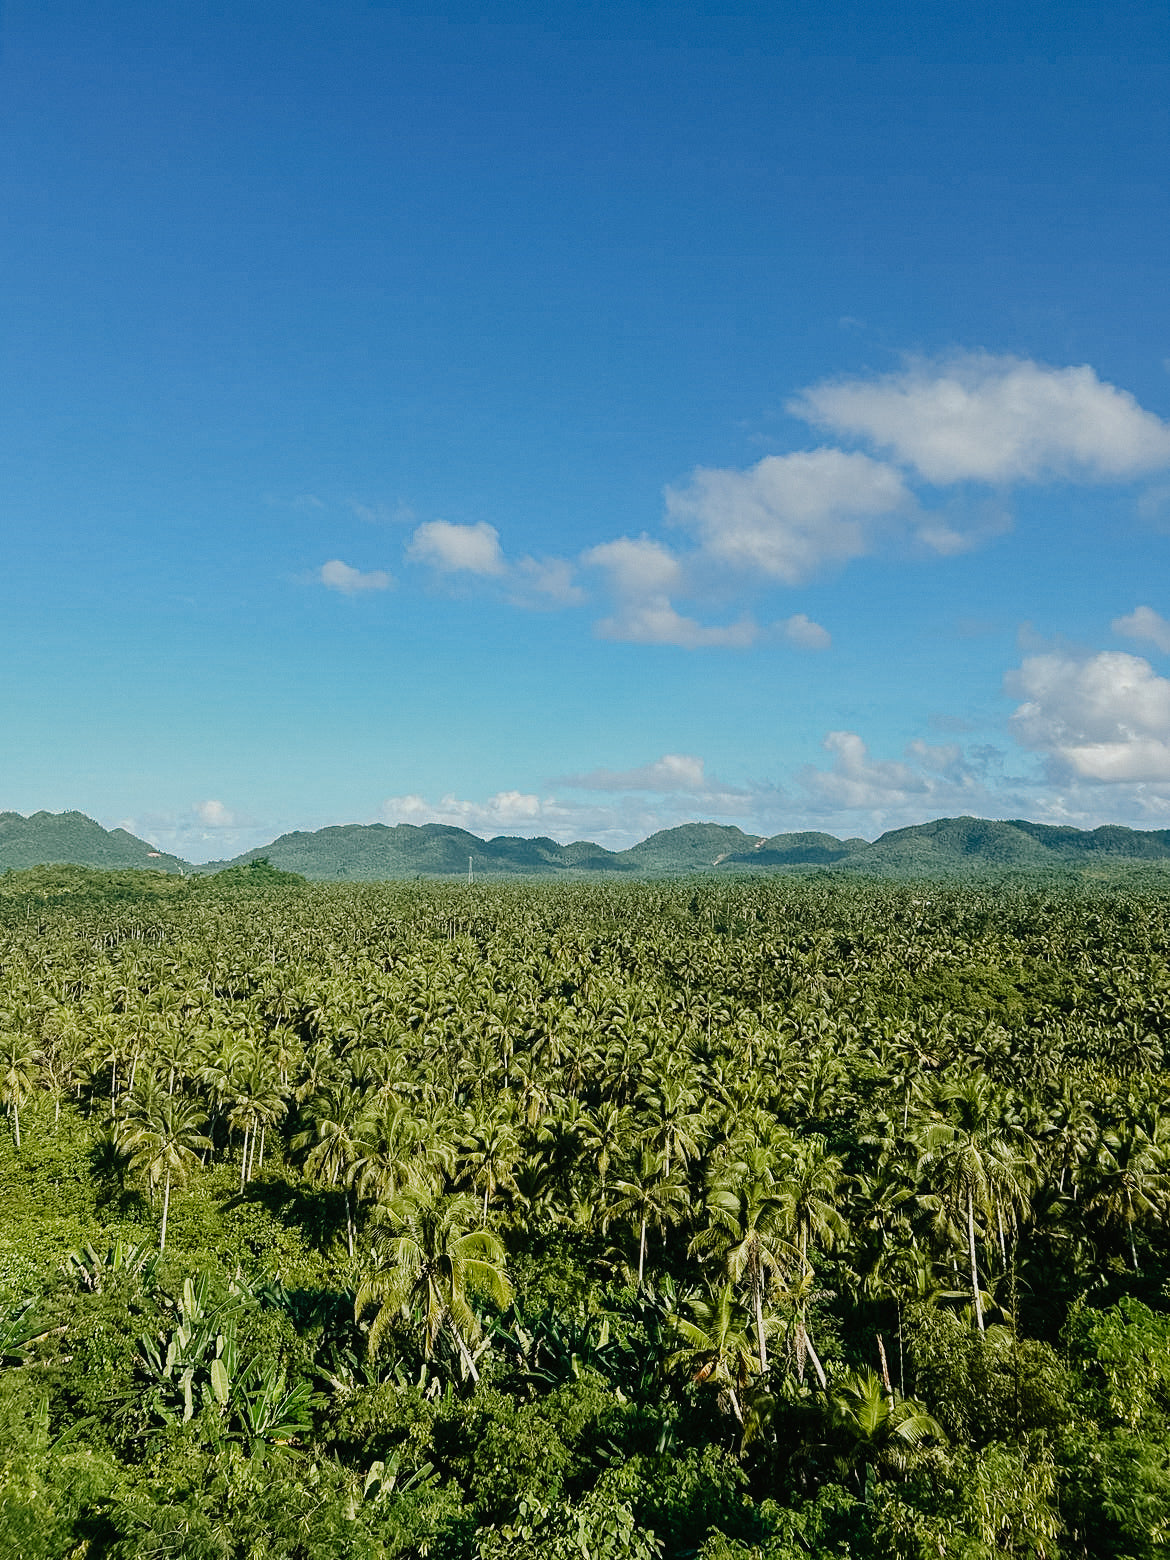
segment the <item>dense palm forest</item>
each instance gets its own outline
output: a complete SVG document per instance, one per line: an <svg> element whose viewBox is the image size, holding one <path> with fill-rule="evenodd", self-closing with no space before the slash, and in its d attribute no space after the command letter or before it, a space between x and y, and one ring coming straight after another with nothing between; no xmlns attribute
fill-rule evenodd
<svg viewBox="0 0 1170 1560"><path fill-rule="evenodd" d="M887 884L800 879L661 885L303 885L262 869L191 882L63 869L0 877L0 1195L0 1553L31 1557L440 1557L445 1560L995 1556L1156 1556L1170 1541L1170 1105L1170 898L1155 884Z"/></svg>

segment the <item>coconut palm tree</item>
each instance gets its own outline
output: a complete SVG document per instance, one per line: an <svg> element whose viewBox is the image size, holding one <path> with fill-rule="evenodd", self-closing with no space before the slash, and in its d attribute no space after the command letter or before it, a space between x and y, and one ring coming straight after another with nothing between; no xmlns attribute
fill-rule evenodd
<svg viewBox="0 0 1170 1560"><path fill-rule="evenodd" d="M1170 1177L1167 1173L1165 1151L1132 1119L1102 1134L1086 1201L1087 1210L1096 1213L1103 1223L1119 1227L1125 1232L1134 1273L1139 1271L1134 1230L1139 1222L1163 1216L1170 1200Z"/></svg>
<svg viewBox="0 0 1170 1560"><path fill-rule="evenodd" d="M644 1278L648 1228L664 1229L670 1225L688 1200L679 1168L667 1169L664 1160L650 1149L643 1149L636 1163L630 1167L627 1175L613 1183L612 1191L616 1196L612 1204L613 1212L619 1217L628 1219L639 1231L638 1286L642 1285Z"/></svg>
<svg viewBox="0 0 1170 1560"><path fill-rule="evenodd" d="M677 1313L672 1319L672 1325L682 1345L666 1359L668 1370L684 1365L695 1382L708 1383L717 1390L741 1427L745 1424L743 1395L758 1367L758 1361L750 1337L748 1312L736 1302L734 1281L729 1279L706 1299L696 1297L688 1302L689 1319Z"/></svg>
<svg viewBox="0 0 1170 1560"><path fill-rule="evenodd" d="M480 1378L469 1346L481 1330L469 1298L478 1293L502 1309L512 1300L512 1286L505 1269L503 1245L492 1231L474 1227L479 1204L469 1193L442 1197L424 1190L404 1192L384 1206L382 1221L372 1231L373 1270L363 1279L355 1299L355 1318L359 1319L367 1309L378 1308L368 1337L370 1353L375 1354L394 1315L419 1310L423 1313L424 1354L430 1359L441 1331L448 1329L468 1375L475 1384Z"/></svg>
<svg viewBox="0 0 1170 1560"><path fill-rule="evenodd" d="M899 1470L904 1469L908 1451L929 1439L944 1440L942 1429L921 1403L903 1397L885 1385L876 1371L867 1368L859 1371L851 1371L835 1381L829 1399L832 1421L850 1444L849 1463L861 1464L855 1476L859 1489L864 1490L865 1481L862 1469L872 1463L887 1463Z"/></svg>
<svg viewBox="0 0 1170 1560"><path fill-rule="evenodd" d="M0 1033L0 1102L6 1109L13 1124L15 1146L18 1150L21 1146L20 1110L34 1087L38 1075L40 1056L38 1044L32 1035L26 1032L8 1029Z"/></svg>
<svg viewBox="0 0 1170 1560"><path fill-rule="evenodd" d="M1024 1195L1029 1179L1027 1164L1000 1126L994 1089L986 1074L976 1073L963 1082L944 1085L938 1093L938 1108L947 1114L926 1126L920 1141L920 1163L951 1213L965 1222L971 1288L978 1331L985 1331L976 1242L976 1213L991 1216L1006 1203L1015 1203Z"/></svg>
<svg viewBox="0 0 1170 1560"><path fill-rule="evenodd" d="M713 1250L722 1260L728 1279L745 1290L755 1321L758 1361L761 1375L767 1375L767 1353L764 1302L770 1288L782 1280L796 1255L787 1233L784 1202L775 1181L773 1157L768 1149L750 1147L726 1166L707 1199L708 1227L691 1242L693 1251Z"/></svg>
<svg viewBox="0 0 1170 1560"><path fill-rule="evenodd" d="M331 1187L341 1186L344 1196L346 1223L347 1253L352 1259L355 1248L355 1220L353 1202L353 1187L371 1153L370 1138L372 1123L364 1096L350 1086L339 1086L318 1093L304 1110L309 1124L292 1138L291 1148L302 1155L303 1168L310 1178Z"/></svg>
<svg viewBox="0 0 1170 1560"><path fill-rule="evenodd" d="M185 1097L166 1093L153 1078L140 1079L135 1091L126 1095L114 1124L115 1142L127 1156L130 1168L144 1173L152 1199L160 1181L164 1187L159 1252L165 1251L172 1183L182 1184L211 1144L201 1129L207 1115L198 1103Z"/></svg>

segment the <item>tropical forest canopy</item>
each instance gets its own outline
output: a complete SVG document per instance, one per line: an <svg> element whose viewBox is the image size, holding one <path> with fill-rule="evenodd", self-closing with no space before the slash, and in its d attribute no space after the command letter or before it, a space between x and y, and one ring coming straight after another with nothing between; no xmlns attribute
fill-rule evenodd
<svg viewBox="0 0 1170 1560"><path fill-rule="evenodd" d="M444 1560L994 1556L1153 1557L1170 1538L1170 1309L1168 1305L1170 901L1159 882L906 883L783 877L631 884L306 885L264 864L198 881L61 867L0 876L0 1195L0 1552L28 1557L440 1557Z"/></svg>

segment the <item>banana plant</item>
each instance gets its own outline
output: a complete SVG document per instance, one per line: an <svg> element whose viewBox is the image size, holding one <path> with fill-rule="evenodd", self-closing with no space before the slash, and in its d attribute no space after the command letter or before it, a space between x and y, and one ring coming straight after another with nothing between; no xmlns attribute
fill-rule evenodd
<svg viewBox="0 0 1170 1560"><path fill-rule="evenodd" d="M196 1384L200 1391L200 1407L215 1403L223 1413L228 1408L238 1364L236 1318L244 1303L237 1293L216 1304L209 1304L209 1275L185 1279L178 1307L179 1317L168 1339L164 1333L139 1338L139 1361L156 1386L158 1412L169 1422L188 1422L196 1411Z"/></svg>
<svg viewBox="0 0 1170 1560"><path fill-rule="evenodd" d="M238 1415L242 1433L252 1455L270 1448L293 1446L312 1433L313 1411L322 1402L308 1381L300 1381L289 1388L284 1370L272 1361L254 1360L241 1374L238 1382L231 1384L230 1393L232 1404Z"/></svg>
<svg viewBox="0 0 1170 1560"><path fill-rule="evenodd" d="M149 1293L154 1289L161 1253L152 1242L129 1242L118 1236L103 1254L87 1243L78 1251L70 1251L61 1270L88 1292L101 1294L111 1275L119 1273L139 1276L144 1291Z"/></svg>

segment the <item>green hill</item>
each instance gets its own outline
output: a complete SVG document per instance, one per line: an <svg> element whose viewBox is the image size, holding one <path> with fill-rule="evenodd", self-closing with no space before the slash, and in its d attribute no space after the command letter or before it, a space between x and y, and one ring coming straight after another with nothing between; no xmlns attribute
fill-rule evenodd
<svg viewBox="0 0 1170 1560"><path fill-rule="evenodd" d="M539 875L569 871L622 870L614 854L586 841L563 846L550 839L501 836L488 841L457 827L439 824L359 825L330 826L316 832L293 831L228 863L210 863L201 870L208 871L265 857L276 868L319 880L376 880L417 876L468 875L469 862L476 875L510 874Z"/></svg>
<svg viewBox="0 0 1170 1560"><path fill-rule="evenodd" d="M267 874L293 874L310 880L370 881L442 876L467 877L469 862L475 876L663 876L709 872L728 873L817 870L897 878L1054 871L1104 873L1170 864L1170 830L1138 831L1110 824L1090 831L1018 820L997 821L970 817L941 819L887 832L873 843L812 831L779 834L766 839L729 825L697 821L658 832L627 850L614 852L586 840L563 845L551 839L500 836L487 840L450 824L344 825L290 833L236 858L192 868L121 829L108 831L81 813L0 814L0 870L67 864L110 870L145 869L167 873L234 874L241 886L260 881L253 864L263 862Z"/></svg>
<svg viewBox="0 0 1170 1560"><path fill-rule="evenodd" d="M725 861L743 856L753 850L759 837L745 834L739 827L696 822L657 832L641 843L619 854L617 858L622 864L641 871L698 871L720 865Z"/></svg>
<svg viewBox="0 0 1170 1560"><path fill-rule="evenodd" d="M150 844L119 828L108 831L84 814L72 811L56 814L41 811L25 817L15 812L0 812L0 870L20 869L51 864L68 864L114 869L136 868L172 873L190 870L179 858L158 851Z"/></svg>

